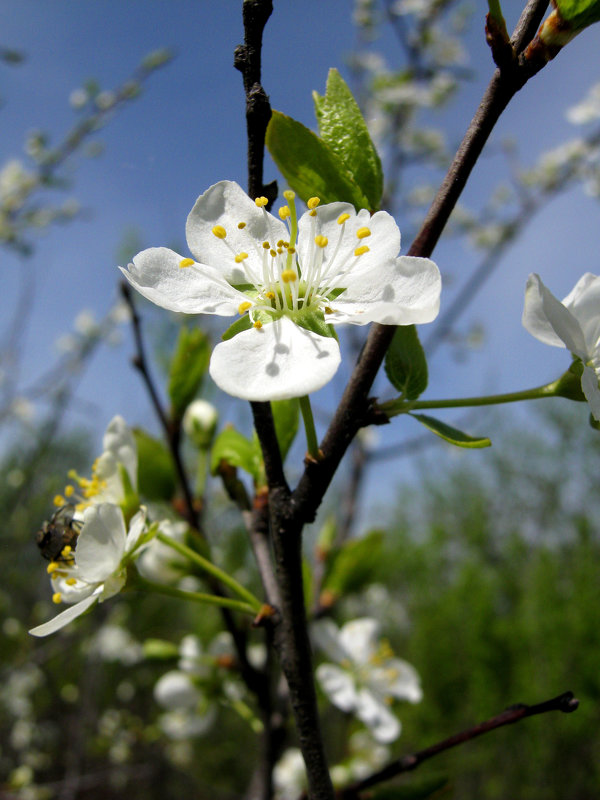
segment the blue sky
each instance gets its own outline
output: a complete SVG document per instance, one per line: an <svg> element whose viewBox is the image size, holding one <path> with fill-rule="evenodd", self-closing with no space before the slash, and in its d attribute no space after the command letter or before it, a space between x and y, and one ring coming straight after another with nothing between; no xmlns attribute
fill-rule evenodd
<svg viewBox="0 0 600 800"><path fill-rule="evenodd" d="M164 45L175 49L176 61L152 77L140 99L122 112L99 134L106 151L98 160L82 160L73 177L72 194L92 211L90 217L53 230L39 239L34 257L24 261L3 255L2 321L6 320L15 301L18 274L25 270L36 284L34 313L24 342L23 373L35 377L54 356L54 339L69 330L79 309L90 308L100 317L114 299L117 283L116 254L126 228L136 228L145 245L184 244L185 219L197 196L215 181L227 178L246 183L244 101L240 74L232 68L233 49L242 39L241 2L197 0L130 0L126 2L58 0L5 0L0 11L3 45L24 50L28 60L19 67L0 66L1 162L21 155L25 132L41 126L57 142L75 117L67 104L70 92L92 76L106 89L119 85L148 51ZM566 353L541 345L522 329L520 321L526 276L536 270L558 296L564 296L584 271L600 272L597 239L598 205L578 188L551 203L508 254L463 321L478 320L486 325L486 346L459 365L443 347L430 364L430 397L515 390L551 380L569 365ZM273 106L314 127L311 90L323 91L328 69L334 65L345 75L345 56L357 42L351 19L352 3L339 0L278 0L265 32L262 79ZM598 78L599 25L585 32L515 98L494 134L495 142L508 135L518 140L525 163L577 132L564 118L564 109L578 101ZM137 375L129 368L130 332L124 331L124 347L101 352L79 388L80 409L70 419L101 431L114 412L123 413L130 422L155 425ZM481 31L485 3L476 3L481 12L467 40L471 65L477 73L456 103L448 122L448 141L459 141L493 68ZM504 161L492 151L478 163L463 200L474 208L485 201L503 175ZM442 242L434 256L444 274L455 278L442 303L477 262L472 253ZM507 1L503 5L510 28L516 22L521 4ZM382 43L391 64L396 57L391 37ZM266 181L278 177L273 164L267 163Z"/></svg>

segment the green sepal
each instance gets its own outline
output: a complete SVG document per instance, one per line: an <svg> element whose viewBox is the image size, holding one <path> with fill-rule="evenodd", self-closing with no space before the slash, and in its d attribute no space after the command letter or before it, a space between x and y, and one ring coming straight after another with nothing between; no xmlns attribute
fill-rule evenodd
<svg viewBox="0 0 600 800"><path fill-rule="evenodd" d="M318 196L323 204L340 201L352 203L356 208L366 208L370 205L368 199L353 178L340 158L314 133L297 121L277 111L273 111L266 133L266 145L273 159L289 185L305 203L312 196Z"/></svg>
<svg viewBox="0 0 600 800"><path fill-rule="evenodd" d="M364 118L349 88L337 70L331 68L328 75L325 95L321 96L314 90L313 97L321 139L342 162L366 197L368 202L367 208L373 211L379 209L383 192L383 175L381 161L372 141Z"/></svg>
<svg viewBox="0 0 600 800"><path fill-rule="evenodd" d="M176 492L177 482L171 455L165 445L159 440L152 437L141 429L133 429L138 455L138 486L140 494L146 499L154 501L171 501Z"/></svg>
<svg viewBox="0 0 600 800"><path fill-rule="evenodd" d="M362 538L349 540L340 547L332 550L327 558L325 575L322 585L322 590L335 598L342 596L350 592L356 592L370 582L379 565L384 537L382 531L372 531Z"/></svg>
<svg viewBox="0 0 600 800"><path fill-rule="evenodd" d="M570 24L572 31L577 32L594 23L600 21L600 0L556 0L555 4L559 13L561 18Z"/></svg>
<svg viewBox="0 0 600 800"><path fill-rule="evenodd" d="M222 335L222 340L225 341L230 339L239 333L248 330L252 327L252 323L249 318L249 314L245 314L232 323L229 327Z"/></svg>
<svg viewBox="0 0 600 800"><path fill-rule="evenodd" d="M211 474L216 475L222 461L231 466L242 469L252 476L256 484L260 484L263 472L261 455L254 442L248 439L233 427L227 427L222 430L216 438L211 451L211 460L210 464Z"/></svg>
<svg viewBox="0 0 600 800"><path fill-rule="evenodd" d="M173 418L177 420L181 419L187 407L195 397L199 390L210 361L211 347L208 337L199 327L189 328L183 325L180 331L175 351L170 365L168 390Z"/></svg>
<svg viewBox="0 0 600 800"><path fill-rule="evenodd" d="M439 420L423 414L410 413L410 416L418 421L430 431L449 443L462 448L476 449L491 446L491 440L487 437L473 437Z"/></svg>
<svg viewBox="0 0 600 800"><path fill-rule="evenodd" d="M394 387L401 392L403 400L416 400L424 391L428 384L428 369L425 354L414 325L398 326L385 356L385 370L388 378Z"/></svg>
<svg viewBox="0 0 600 800"><path fill-rule="evenodd" d="M584 365L580 359L575 359L572 363L567 371L563 373L553 386L556 387L554 391L555 395L575 401L582 402L586 401L581 385L581 378L584 369Z"/></svg>
<svg viewBox="0 0 600 800"><path fill-rule="evenodd" d="M327 324L325 315L321 311L313 313L298 316L294 320L298 326L324 337L329 338L333 338L339 341L335 327L328 323Z"/></svg>

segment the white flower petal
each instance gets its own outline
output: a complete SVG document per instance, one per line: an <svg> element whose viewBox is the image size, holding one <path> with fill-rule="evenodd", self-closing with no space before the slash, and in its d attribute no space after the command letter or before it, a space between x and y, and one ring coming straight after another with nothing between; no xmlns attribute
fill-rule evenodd
<svg viewBox="0 0 600 800"><path fill-rule="evenodd" d="M367 664L376 650L376 641L379 631L379 623L374 618L358 618L347 623L341 628L339 640L345 651L356 664Z"/></svg>
<svg viewBox="0 0 600 800"><path fill-rule="evenodd" d="M229 316L236 315L239 304L248 298L234 289L213 267L197 264L183 268L179 267L182 257L173 251L166 248L150 248L136 255L127 270L120 268L127 280L141 294L155 304L172 311L184 313L197 314L202 313Z"/></svg>
<svg viewBox="0 0 600 800"><path fill-rule="evenodd" d="M333 661L340 662L347 658L347 654L340 642L340 632L336 624L330 618L325 618L316 621L311 628L311 632L315 645L325 653Z"/></svg>
<svg viewBox="0 0 600 800"><path fill-rule="evenodd" d="M103 438L103 445L104 451L112 454L118 463L122 464L125 468L129 476L131 483L134 488L137 486L137 448L133 434L129 427L121 416L117 415L110 421ZM99 477L105 477L99 473Z"/></svg>
<svg viewBox="0 0 600 800"><path fill-rule="evenodd" d="M81 615L97 602L98 598L95 593L76 604L71 606L49 621L30 630L30 634L37 637L43 637L51 634L62 628Z"/></svg>
<svg viewBox="0 0 600 800"><path fill-rule="evenodd" d="M378 700L373 694L363 688L358 694L358 700L356 708L356 713L358 717L363 723L369 727L373 735L378 742L385 743L389 743L397 739L401 731L401 726L399 721L389 710L386 705Z"/></svg>
<svg viewBox="0 0 600 800"><path fill-rule="evenodd" d="M583 332L587 351L591 355L596 348L600 335L600 277L586 272L579 280L569 294L563 299L562 303L576 318Z"/></svg>
<svg viewBox="0 0 600 800"><path fill-rule="evenodd" d="M384 324L405 325L431 322L438 314L440 302L441 278L437 265L429 259L410 257L402 257L378 264L372 268L347 275L347 290L330 303L334 313L327 316L327 321L336 324L342 323L365 324L375 321Z"/></svg>
<svg viewBox="0 0 600 800"><path fill-rule="evenodd" d="M188 674L177 670L173 670L165 674L159 679L154 688L154 696L158 703L165 708L170 709L195 708L200 700L200 693Z"/></svg>
<svg viewBox="0 0 600 800"><path fill-rule="evenodd" d="M216 384L224 391L234 396L251 401L266 401L300 397L320 389L333 377L339 365L341 358L338 342L333 338L323 337L300 327L285 316L274 322L263 325L260 329L253 328L217 345L211 357L209 372Z"/></svg>
<svg viewBox="0 0 600 800"><path fill-rule="evenodd" d="M354 681L350 673L342 668L332 664L326 663L320 665L316 671L316 676L323 690L335 706L346 712L354 710L358 701L358 695Z"/></svg>
<svg viewBox="0 0 600 800"><path fill-rule="evenodd" d="M581 383L582 389L590 407L593 417L600 423L600 389L598 383L598 376L593 368L589 366L585 366L581 379Z"/></svg>
<svg viewBox="0 0 600 800"><path fill-rule="evenodd" d="M265 212L254 203L236 182L222 181L213 185L198 198L187 219L186 232L189 249L198 260L213 267L221 276L231 283L240 284L249 282L243 268L234 262L234 255L244 251L249 254L243 266L250 270L255 282L262 276L262 241L269 241L272 246L280 239L286 240L290 237L287 228L282 221ZM224 227L227 233L226 240L219 239L211 231L217 225ZM247 223L243 229L237 228L240 222ZM256 243L251 247L250 242Z"/></svg>
<svg viewBox="0 0 600 800"><path fill-rule="evenodd" d="M84 524L78 539L76 553L76 561L81 576L85 581L92 582L104 581L119 568L121 560L125 551L126 533L122 512L119 507L108 503L98 505L87 508L84 513Z"/></svg>
<svg viewBox="0 0 600 800"><path fill-rule="evenodd" d="M423 696L418 673L410 664L400 659L392 658L386 659L385 663L372 669L369 678L369 686L382 696L391 696L414 703L420 702Z"/></svg>
<svg viewBox="0 0 600 800"><path fill-rule="evenodd" d="M561 347L566 347L573 353L586 361L586 347L582 329L574 315L550 293L537 274L531 274L528 279L526 287L522 324L534 337L546 344Z"/></svg>
<svg viewBox="0 0 600 800"><path fill-rule="evenodd" d="M129 525L129 529L126 536L125 549L126 554L134 551L138 545L140 539L145 532L146 516L146 509L142 506L140 510L134 516L131 520Z"/></svg>
<svg viewBox="0 0 600 800"><path fill-rule="evenodd" d="M362 269L374 268L378 265L397 257L400 250L400 232L394 219L386 211L380 211L371 216L368 210L363 209L356 213L353 206L347 203L333 203L317 208L317 217L312 217L308 211L299 219L298 250L301 263L307 259L308 255L314 248L314 238L316 234L325 235L329 241L325 251L325 270L335 252L336 263L341 263L341 255L351 255L350 263L355 260L355 268ZM355 248L366 244L370 250L357 259L353 255ZM366 227L371 231L371 235L360 240L356 235L358 229ZM338 225L337 220L342 213L349 213L350 217L343 226Z"/></svg>

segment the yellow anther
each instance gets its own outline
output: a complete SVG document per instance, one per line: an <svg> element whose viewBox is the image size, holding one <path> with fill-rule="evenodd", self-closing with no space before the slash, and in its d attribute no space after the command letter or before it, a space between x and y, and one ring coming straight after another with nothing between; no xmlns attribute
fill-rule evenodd
<svg viewBox="0 0 600 800"><path fill-rule="evenodd" d="M358 239L363 239L371 235L371 230L367 227L361 227L356 231L356 235Z"/></svg>
<svg viewBox="0 0 600 800"><path fill-rule="evenodd" d="M72 549L71 545L65 545L61 551L61 555L64 557L68 557L71 553Z"/></svg>
<svg viewBox="0 0 600 800"><path fill-rule="evenodd" d="M61 495L56 495L53 499L53 504L58 507L64 506L66 502L64 497Z"/></svg>
<svg viewBox="0 0 600 800"><path fill-rule="evenodd" d="M277 254L280 255L283 253L283 248L279 247L277 250Z"/></svg>
<svg viewBox="0 0 600 800"><path fill-rule="evenodd" d="M270 244L268 241L264 241L262 244L262 247L266 250L270 249Z"/></svg>
<svg viewBox="0 0 600 800"><path fill-rule="evenodd" d="M327 246L328 242L328 238L322 234L318 234L320 235L315 236L315 242L318 247L323 248Z"/></svg>
<svg viewBox="0 0 600 800"><path fill-rule="evenodd" d="M288 190L284 190L283 195L286 200L290 201L294 199L295 197L295 192L290 189L286 189Z"/></svg>
<svg viewBox="0 0 600 800"><path fill-rule="evenodd" d="M284 240L281 239L277 241L276 245L278 249L283 247L285 243L284 244Z"/></svg>
<svg viewBox="0 0 600 800"><path fill-rule="evenodd" d="M180 261L179 266L181 268L186 268L191 266L195 263L193 259L189 258L184 258ZM223 237L225 236L221 237L219 238L225 238Z"/></svg>
<svg viewBox="0 0 600 800"><path fill-rule="evenodd" d="M77 581L76 578L72 577L67 579L66 579L65 583L70 586L71 586L75 585Z"/></svg>
<svg viewBox="0 0 600 800"><path fill-rule="evenodd" d="M217 238L222 239L226 238L226 232L225 228L221 225L217 225L212 228L212 232Z"/></svg>
<svg viewBox="0 0 600 800"><path fill-rule="evenodd" d="M307 202L307 207L311 210L315 209L319 204L320 202L320 198L316 197L311 197Z"/></svg>
<svg viewBox="0 0 600 800"><path fill-rule="evenodd" d="M62 596L60 592L57 592L52 595L52 602L56 604L60 604L62 601Z"/></svg>
<svg viewBox="0 0 600 800"><path fill-rule="evenodd" d="M327 306L324 308L324 312L327 314L333 314L334 312L334 311L331 307Z"/></svg>
<svg viewBox="0 0 600 800"><path fill-rule="evenodd" d="M291 246L289 246L288 245L287 250L289 254L294 254L296 251L295 247Z"/></svg>
<svg viewBox="0 0 600 800"><path fill-rule="evenodd" d="M355 257L356 256L360 256L364 254L369 251L369 247L365 245L361 246L357 247L354 252Z"/></svg>
<svg viewBox="0 0 600 800"><path fill-rule="evenodd" d="M240 263L247 258L248 258L248 253L245 252L241 252L235 256L234 260L236 263Z"/></svg>
<svg viewBox="0 0 600 800"><path fill-rule="evenodd" d="M51 575L53 573L57 570L59 569L59 565L56 561L52 561L48 564L47 569L47 573Z"/></svg>
<svg viewBox="0 0 600 800"><path fill-rule="evenodd" d="M242 315L251 308L252 304L252 303L248 301L243 301L238 307L238 312L241 316Z"/></svg>
<svg viewBox="0 0 600 800"><path fill-rule="evenodd" d="M74 494L75 488L71 485L66 485L64 493L65 493L65 497L70 497Z"/></svg>
<svg viewBox="0 0 600 800"><path fill-rule="evenodd" d="M285 206L280 207L278 211L281 220L285 221L289 217L291 213L289 208L287 205L283 205Z"/></svg>
<svg viewBox="0 0 600 800"><path fill-rule="evenodd" d="M297 280L297 276L296 272L292 269L284 269L281 273L281 278L284 283L292 282Z"/></svg>
<svg viewBox="0 0 600 800"><path fill-rule="evenodd" d="M268 203L269 202L267 198L263 196L255 198L255 203L257 207L261 208L265 207Z"/></svg>
<svg viewBox="0 0 600 800"><path fill-rule="evenodd" d="M265 298L271 300L275 299L275 293L272 291L270 290L265 293Z"/></svg>
<svg viewBox="0 0 600 800"><path fill-rule="evenodd" d="M247 223L243 221L240 221L237 225L238 229L242 229L245 228Z"/></svg>
<svg viewBox="0 0 600 800"><path fill-rule="evenodd" d="M313 209L308 212L311 217L316 217L317 215L317 211Z"/></svg>
<svg viewBox="0 0 600 800"><path fill-rule="evenodd" d="M263 328L262 327L262 323L260 320L256 320L253 324L253 327L257 329Z"/></svg>
<svg viewBox="0 0 600 800"><path fill-rule="evenodd" d="M272 249L270 250L270 254L272 257L276 257L277 253L277 251Z"/></svg>
<svg viewBox="0 0 600 800"><path fill-rule="evenodd" d="M351 217L348 213L343 213L338 217L337 222L337 224L341 225Z"/></svg>

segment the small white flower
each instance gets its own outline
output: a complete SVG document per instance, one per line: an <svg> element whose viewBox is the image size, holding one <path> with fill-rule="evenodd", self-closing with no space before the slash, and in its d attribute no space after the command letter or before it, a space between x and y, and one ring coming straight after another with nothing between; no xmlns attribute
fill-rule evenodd
<svg viewBox="0 0 600 800"><path fill-rule="evenodd" d="M179 580L186 572L189 565L187 558L155 538L154 538L144 550L137 561L136 566L141 575L148 580L160 583L172 584ZM158 524L158 531L178 542L183 543L189 526L184 522L175 522L164 520Z"/></svg>
<svg viewBox="0 0 600 800"><path fill-rule="evenodd" d="M536 338L546 344L569 349L575 358L580 359L583 364L583 372L581 376L581 386L595 419L600 422L600 277L586 272L578 281L569 294L561 302L545 287L538 274L531 274L527 281L522 322L525 328Z"/></svg>
<svg viewBox="0 0 600 800"><path fill-rule="evenodd" d="M188 218L186 229L188 244L197 261L164 248L151 248L138 254L123 275L145 298L169 310L192 314L241 315L213 352L209 369L212 378L224 392L252 401L278 400L306 395L322 387L334 376L342 356L330 325L380 323L398 325L431 322L438 313L441 281L438 268L430 259L399 257L400 233L392 217L385 212L356 211L349 203L334 203L319 207L317 197L308 201L309 209L297 223L292 191L283 193L290 205L280 209L280 220L265 211L266 197L253 202L235 182L223 181L210 187L196 202Z"/></svg>
<svg viewBox="0 0 600 800"><path fill-rule="evenodd" d="M317 668L316 676L321 686L333 704L345 712L352 712L369 728L377 741L383 743L393 742L400 734L401 724L389 709L389 702L394 698L407 700L413 703L420 702L422 695L418 674L410 664L394 657L386 642L378 642L379 626L375 619L361 618L347 623L340 629L330 620L321 620L313 627L313 634L317 644L336 664L324 663Z"/></svg>
<svg viewBox="0 0 600 800"><path fill-rule="evenodd" d="M298 748L289 748L283 754L275 766L273 772L273 779L276 800L296 800L307 789L307 780L305 767L301 752Z"/></svg>
<svg viewBox="0 0 600 800"><path fill-rule="evenodd" d="M57 603L66 602L70 607L49 621L29 631L32 635L40 637L46 636L60 629L98 602L102 602L118 593L126 583L126 565L141 544L145 528L145 510L141 510L132 518L128 532L120 507L108 503L88 507L83 513L83 526L78 537L76 550L71 558L64 562L51 562L48 568L54 593L53 601Z"/></svg>
<svg viewBox="0 0 600 800"><path fill-rule="evenodd" d="M579 103L569 108L566 113L567 119L573 124L585 124L600 118L600 83L597 83L592 86L584 99Z"/></svg>
<svg viewBox="0 0 600 800"><path fill-rule="evenodd" d="M186 434L194 443L197 447L205 449L209 447L214 434L218 419L218 411L212 404L205 400L201 399L196 399L189 404L183 416L182 425Z"/></svg>

